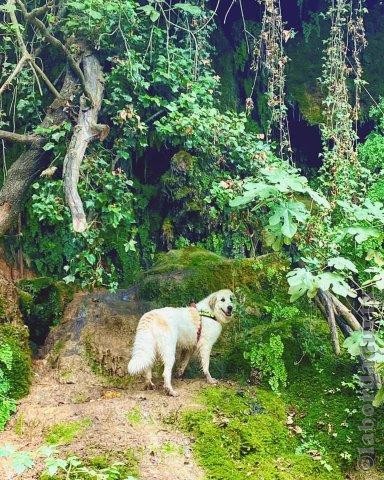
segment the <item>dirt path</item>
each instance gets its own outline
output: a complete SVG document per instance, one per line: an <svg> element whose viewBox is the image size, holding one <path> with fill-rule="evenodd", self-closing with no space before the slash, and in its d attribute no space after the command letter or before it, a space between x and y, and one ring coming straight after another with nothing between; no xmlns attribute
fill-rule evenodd
<svg viewBox="0 0 384 480"><path fill-rule="evenodd" d="M33 451L43 444L50 427L58 423L84 419L88 420L88 426L70 444L60 447L60 457L64 458L70 453L82 458L95 456L107 452L123 452L131 448L140 459L139 469L141 480L196 480L203 479L203 473L194 460L191 450L191 441L172 425L172 419L176 419L182 409L198 406L195 400L196 394L204 385L202 381L189 380L174 382L181 395L175 399L165 396L162 390L154 391L143 391L140 384L133 385L127 390L105 387L98 383L85 385L62 383L58 380L56 371L48 367L43 359L35 364L35 378L29 395L21 401L17 413L4 432L0 434L0 445L11 444L20 450ZM4 460L0 458L0 478L9 478L9 467ZM35 469L18 477L27 480L40 478Z"/></svg>

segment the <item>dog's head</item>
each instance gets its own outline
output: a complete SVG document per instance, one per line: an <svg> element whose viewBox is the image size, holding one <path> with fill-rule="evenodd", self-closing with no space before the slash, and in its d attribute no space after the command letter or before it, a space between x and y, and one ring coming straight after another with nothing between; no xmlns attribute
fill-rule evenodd
<svg viewBox="0 0 384 480"><path fill-rule="evenodd" d="M234 295L232 291L228 289L224 289L214 293L210 295L209 300L209 306L216 319L221 323L227 323L231 320L233 312L234 306Z"/></svg>

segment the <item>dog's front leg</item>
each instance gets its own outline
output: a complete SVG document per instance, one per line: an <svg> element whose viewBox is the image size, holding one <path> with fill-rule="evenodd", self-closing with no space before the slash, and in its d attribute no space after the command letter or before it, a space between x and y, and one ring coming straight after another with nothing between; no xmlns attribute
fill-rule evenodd
<svg viewBox="0 0 384 480"><path fill-rule="evenodd" d="M212 377L209 371L210 357L211 352L212 348L212 345L208 344L201 346L200 351L199 350L200 356L202 369L208 383L213 384L217 384L218 382L219 381Z"/></svg>

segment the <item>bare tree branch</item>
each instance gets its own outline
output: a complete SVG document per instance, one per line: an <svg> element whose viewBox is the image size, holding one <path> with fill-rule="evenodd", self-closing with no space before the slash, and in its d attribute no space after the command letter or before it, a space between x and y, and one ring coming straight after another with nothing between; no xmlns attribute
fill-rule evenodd
<svg viewBox="0 0 384 480"><path fill-rule="evenodd" d="M83 95L80 100L80 110L77 123L65 158L63 172L65 197L71 211L74 231L78 232L82 232L87 228L87 224L82 202L77 189L79 178L79 169L89 142L96 138L103 140L109 131L109 127L105 125L97 125L97 119L103 97L104 89L104 84L102 68L96 56L90 52L86 52L83 59L83 65L86 85L87 89L92 91L94 101L92 106L87 105L86 97Z"/></svg>
<svg viewBox="0 0 384 480"><path fill-rule="evenodd" d="M43 138L37 135L31 134L18 134L18 133L1 130L0 131L0 139L4 139L4 140L22 143L29 144L37 143L43 141Z"/></svg>
<svg viewBox="0 0 384 480"><path fill-rule="evenodd" d="M334 351L336 355L340 355L340 346L334 309L332 301L327 292L320 290L317 294L320 300L324 307L327 319L329 325L332 343Z"/></svg>
<svg viewBox="0 0 384 480"><path fill-rule="evenodd" d="M354 331L360 330L363 328L362 327L356 318L346 306L336 297L332 294L330 294L330 297L336 309L337 313L343 317L346 322Z"/></svg>
<svg viewBox="0 0 384 480"><path fill-rule="evenodd" d="M25 62L28 61L36 74L40 75L43 80L46 84L49 90L53 93L55 97L59 97L59 93L52 83L50 81L46 75L36 63L32 55L28 51L24 41L20 30L20 26L17 19L15 12L15 0L8 0L7 4L9 8L9 14L16 36L16 38L22 53L21 59L15 69L2 87L0 93L4 90L5 86L9 84L16 76L21 70Z"/></svg>
<svg viewBox="0 0 384 480"><path fill-rule="evenodd" d="M21 0L7 0L10 1L16 1L20 8L26 21L30 23L36 27L41 33L47 42L56 47L65 55L70 66L80 81L83 91L92 104L93 100L93 96L87 88L84 75L78 64L64 44L50 33L42 21L35 16L28 12L26 7Z"/></svg>
<svg viewBox="0 0 384 480"><path fill-rule="evenodd" d="M3 93L16 77L22 69L24 65L24 64L28 59L28 55L23 55L20 59L15 68L0 88L0 95Z"/></svg>

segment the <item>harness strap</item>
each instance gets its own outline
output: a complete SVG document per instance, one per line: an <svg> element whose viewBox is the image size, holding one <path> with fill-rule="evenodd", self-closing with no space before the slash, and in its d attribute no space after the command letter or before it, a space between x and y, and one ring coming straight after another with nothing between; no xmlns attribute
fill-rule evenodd
<svg viewBox="0 0 384 480"><path fill-rule="evenodd" d="M198 343L201 336L202 328L202 318L200 317L206 317L211 318L217 321L215 317L211 312L203 311L199 311L197 308L195 303L191 303L189 308L190 308L191 315L193 320L197 327L196 336L196 343Z"/></svg>

